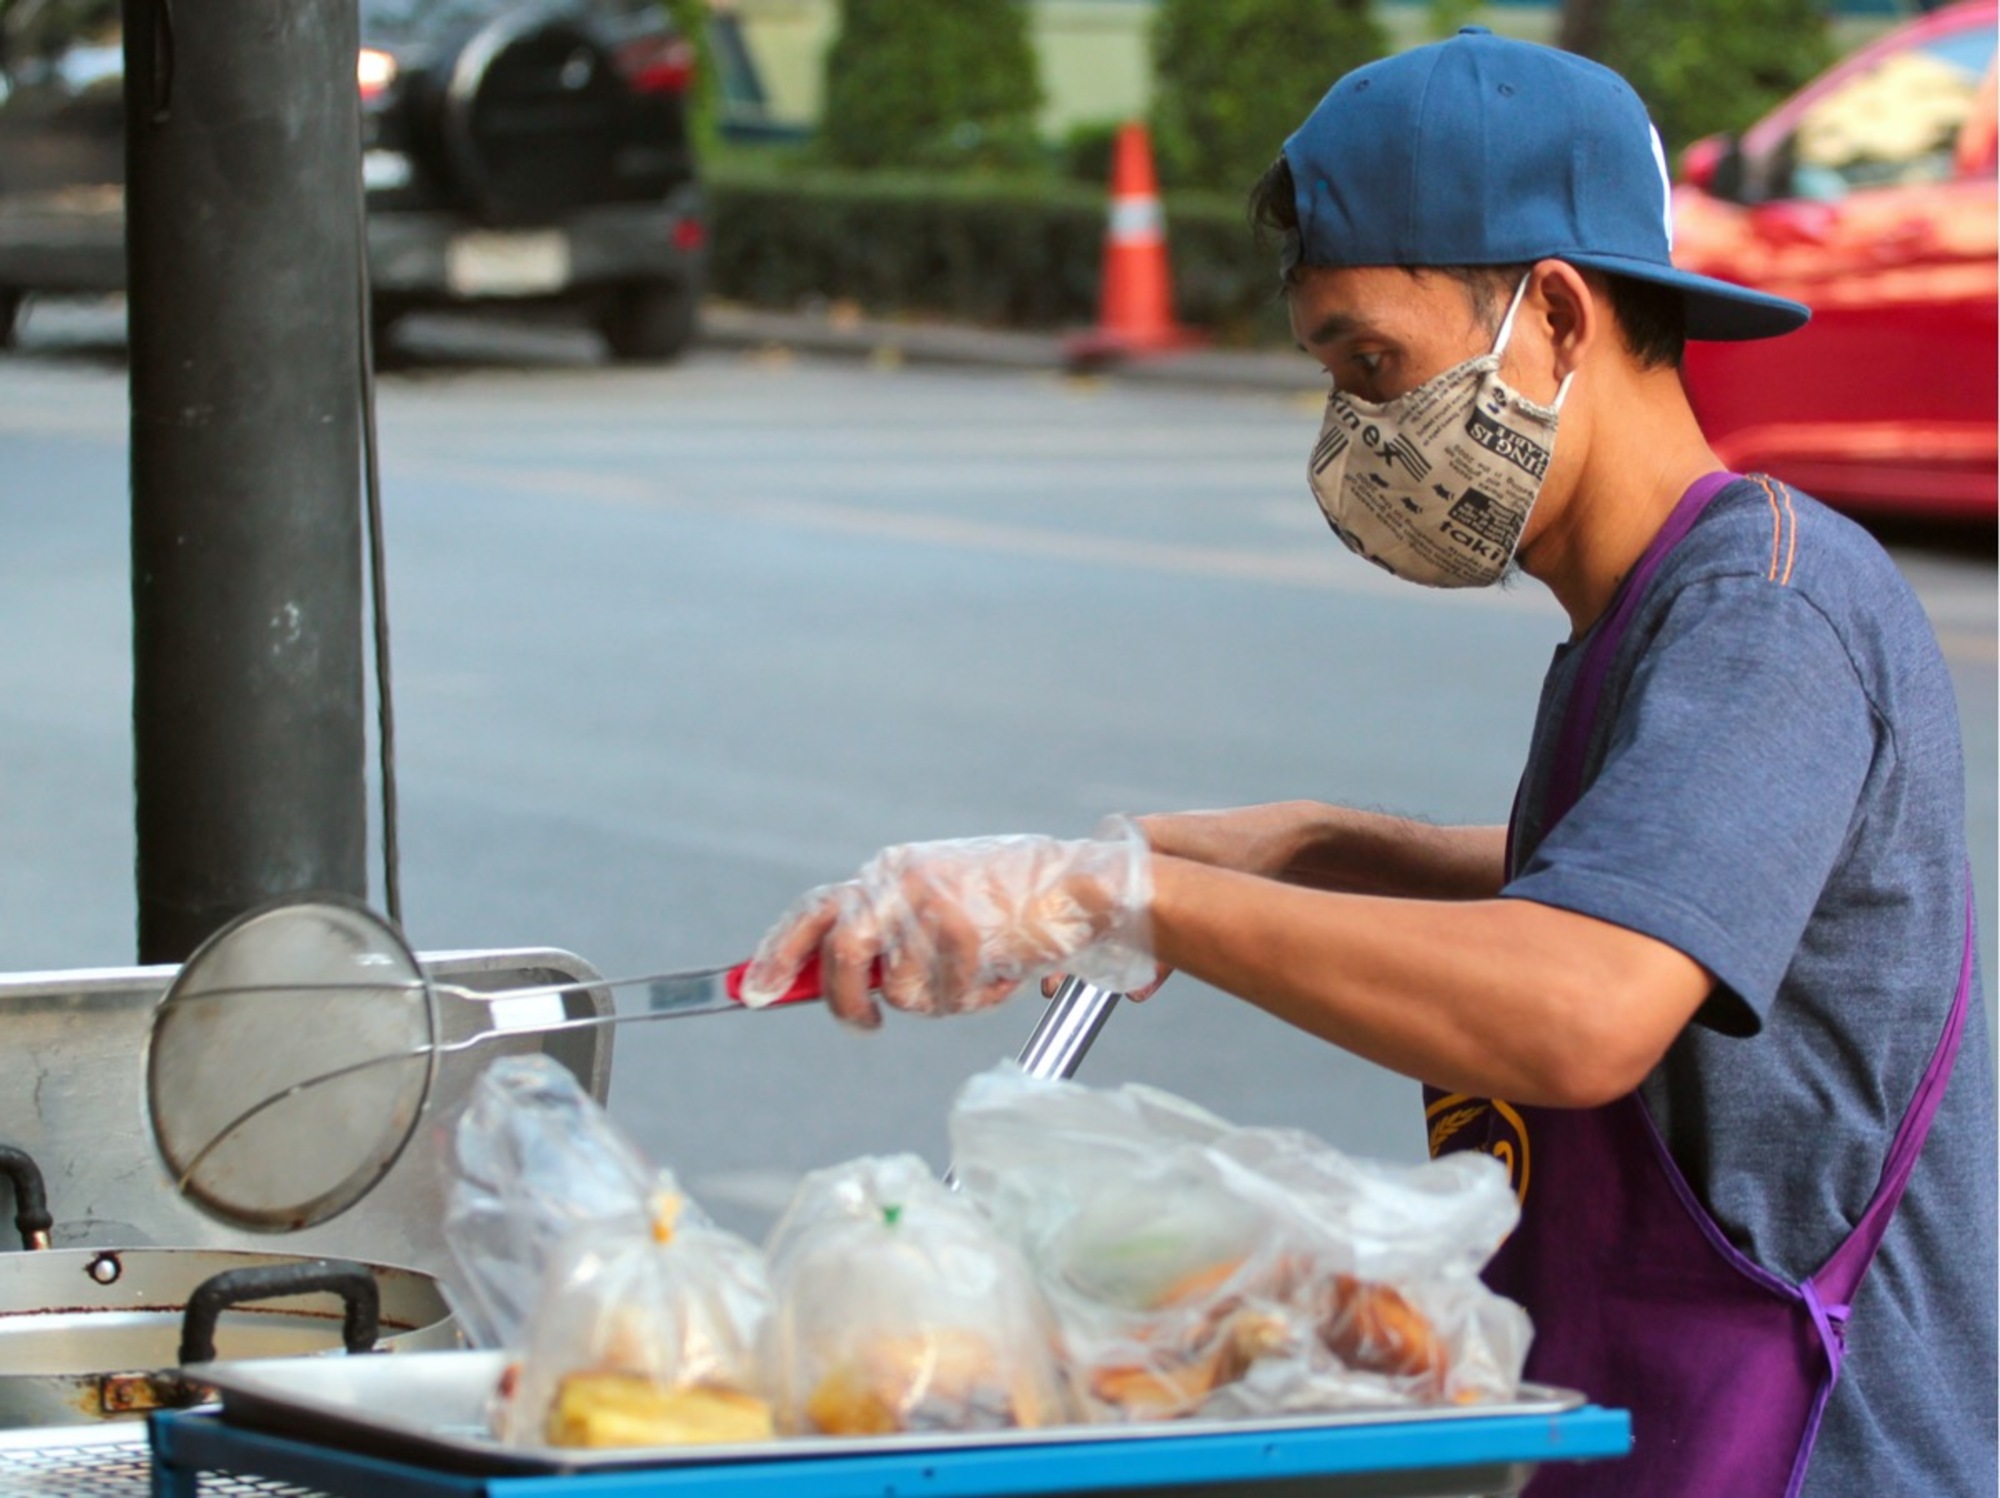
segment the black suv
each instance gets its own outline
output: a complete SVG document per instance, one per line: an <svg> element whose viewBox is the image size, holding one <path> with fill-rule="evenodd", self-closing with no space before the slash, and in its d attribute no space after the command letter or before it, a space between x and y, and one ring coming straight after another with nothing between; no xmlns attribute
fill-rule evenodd
<svg viewBox="0 0 2000 1498"><path fill-rule="evenodd" d="M694 55L654 0L360 0L361 39L356 81L361 95L369 261L378 334L413 306L466 302L562 302L582 307L620 358L659 361L677 356L694 332L707 242L684 108ZM34 292L106 292L124 287L122 51L120 0L0 0L0 344L10 337L25 295Z"/></svg>

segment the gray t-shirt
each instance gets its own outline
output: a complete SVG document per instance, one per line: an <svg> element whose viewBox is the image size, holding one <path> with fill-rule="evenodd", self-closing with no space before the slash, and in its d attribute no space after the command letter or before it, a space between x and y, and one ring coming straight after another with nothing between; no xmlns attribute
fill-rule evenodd
<svg viewBox="0 0 2000 1498"><path fill-rule="evenodd" d="M1962 756L1952 684L1920 604L1880 547L1858 527L1795 492L1741 481L1716 499L1655 576L1608 675L1577 806L1550 832L1539 817L1560 723L1583 651L1562 646L1546 680L1529 761L1518 875L1505 893L1590 915L1663 940L1717 977L1717 992L1644 1084L1641 1095L1689 1183L1732 1242L1758 1263L1796 1283L1820 1267L1867 1207L1893 1135L1946 1023L1963 959L1967 870ZM1977 976L1956 1066L1899 1210L1854 1303L1842 1375L1828 1406L1803 1493L1810 1498L1994 1494L1996 1477L1996 1131L1988 1031Z"/></svg>

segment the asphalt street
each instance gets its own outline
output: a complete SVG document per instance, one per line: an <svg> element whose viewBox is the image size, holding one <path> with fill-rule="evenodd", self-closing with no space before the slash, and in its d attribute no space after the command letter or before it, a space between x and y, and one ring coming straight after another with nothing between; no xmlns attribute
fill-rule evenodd
<svg viewBox="0 0 2000 1498"><path fill-rule="evenodd" d="M1471 596L1397 586L1347 556L1328 534L1302 483L1318 402L1304 395L800 357L777 349L709 350L665 371L611 368L581 335L500 332L442 322L415 326L379 391L399 724L406 922L423 949L559 946L613 975L738 960L791 899L893 841L1008 831L1083 833L1103 814L1313 796L1453 821L1503 818L1561 614L1537 584ZM48 308L0 373L0 971L122 965L133 952L126 376L114 319ZM944 1111L962 1079L1021 1046L1039 1001L1025 998L983 1016L847 1034L814 1009L627 1028L618 1036L613 1109L728 1222L759 1229L805 1170L863 1152L915 1149L942 1164ZM1156 1083L1245 1122L1299 1125L1357 1152L1413 1160L1423 1148L1415 1088L1196 984L1179 979L1151 1003L1115 1015L1082 1075ZM1933 616L1961 693L1976 874L1985 925L1995 921L1996 569L1990 530L1981 539L1899 534L1892 548Z"/></svg>

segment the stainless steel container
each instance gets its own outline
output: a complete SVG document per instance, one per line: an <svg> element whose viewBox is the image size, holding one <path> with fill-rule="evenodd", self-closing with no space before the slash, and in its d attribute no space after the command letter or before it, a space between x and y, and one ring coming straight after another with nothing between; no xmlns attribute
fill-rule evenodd
<svg viewBox="0 0 2000 1498"><path fill-rule="evenodd" d="M47 1176L54 1248L103 1245L258 1249L269 1239L218 1223L177 1192L153 1145L146 1110L144 1057L149 1021L176 968L150 967L0 975L0 1141L27 1149ZM385 1261L437 1274L449 1267L441 1231L444 1211L443 1128L424 1127L377 1188L350 1210L312 1230L284 1236L285 1252ZM446 1058L432 1091L432 1119L446 1124L482 1068L501 1055L543 1051L563 1062L601 1102L609 1089L613 1031L602 1029L543 1036L537 1026L611 1011L610 991L598 987L552 1000L502 1004L494 1015L455 1005L442 1039L459 1040L488 1025L511 1033L472 1053ZM535 950L423 954L425 966L442 980L486 991L599 978L593 967L565 951Z"/></svg>

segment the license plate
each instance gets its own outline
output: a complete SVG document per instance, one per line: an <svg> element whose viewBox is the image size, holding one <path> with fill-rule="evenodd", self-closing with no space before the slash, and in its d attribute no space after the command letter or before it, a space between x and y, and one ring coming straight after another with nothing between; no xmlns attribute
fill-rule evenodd
<svg viewBox="0 0 2000 1498"><path fill-rule="evenodd" d="M525 232L475 232L454 237L447 247L446 279L451 291L462 296L522 296L560 290L567 285L570 272L569 248L565 234L558 230Z"/></svg>

